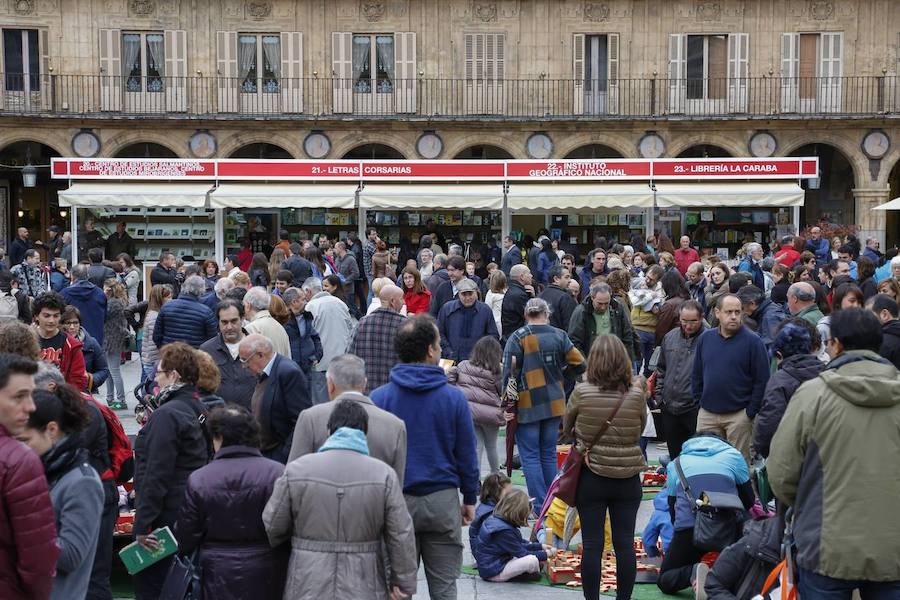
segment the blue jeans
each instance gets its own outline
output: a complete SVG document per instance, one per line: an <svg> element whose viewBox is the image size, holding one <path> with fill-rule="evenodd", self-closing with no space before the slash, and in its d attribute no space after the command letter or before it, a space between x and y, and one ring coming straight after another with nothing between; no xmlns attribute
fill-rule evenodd
<svg viewBox="0 0 900 600"><path fill-rule="evenodd" d="M649 366L652 355L656 344L655 341L655 333L640 330L636 330L640 341L641 355L638 360L642 363L643 373L645 377L649 377L651 373Z"/></svg>
<svg viewBox="0 0 900 600"><path fill-rule="evenodd" d="M862 600L894 600L900 597L900 581L890 582L873 582L835 579L802 569L798 569L798 579L797 586L800 598L814 598L818 600L850 600L853 589L859 589Z"/></svg>
<svg viewBox="0 0 900 600"><path fill-rule="evenodd" d="M524 424L518 424L515 435L529 496L533 499L534 512L539 512L543 504L547 491L557 472L557 465L556 446L561 418L554 417L545 420Z"/></svg>
<svg viewBox="0 0 900 600"><path fill-rule="evenodd" d="M140 383L143 384L148 380L154 380L156 371L156 363L146 364L142 362L142 366Z"/></svg>

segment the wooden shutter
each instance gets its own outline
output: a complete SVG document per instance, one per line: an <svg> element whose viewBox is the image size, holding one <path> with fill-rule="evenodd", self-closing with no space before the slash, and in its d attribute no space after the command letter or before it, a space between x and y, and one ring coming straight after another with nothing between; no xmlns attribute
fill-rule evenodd
<svg viewBox="0 0 900 600"><path fill-rule="evenodd" d="M50 61L49 30L44 28L38 30L39 48L40 61L39 66L40 69L39 78L41 89L41 102L43 110L51 110L52 94L50 75Z"/></svg>
<svg viewBox="0 0 900 600"><path fill-rule="evenodd" d="M303 32L281 32L281 79L280 83L282 92L282 113L302 113L304 108L303 95Z"/></svg>
<svg viewBox="0 0 900 600"><path fill-rule="evenodd" d="M332 70L333 92L333 113L351 113L353 109L352 32L332 32Z"/></svg>
<svg viewBox="0 0 900 600"><path fill-rule="evenodd" d="M416 32L396 32L394 37L395 74L394 87L394 107L396 113L417 113L417 89L416 66L417 62L416 45Z"/></svg>
<svg viewBox="0 0 900 600"><path fill-rule="evenodd" d="M185 30L164 30L165 71L164 76L166 107L167 112L185 112L187 108L187 35Z"/></svg>
<svg viewBox="0 0 900 600"><path fill-rule="evenodd" d="M122 91L123 87L121 57L121 30L115 29L99 29L100 85L100 99L101 111L122 111Z"/></svg>
<svg viewBox="0 0 900 600"><path fill-rule="evenodd" d="M239 91L237 53L237 33L228 31L216 31L217 91L218 113L233 113L238 112L239 102Z"/></svg>
<svg viewBox="0 0 900 600"><path fill-rule="evenodd" d="M673 113L683 113L686 97L686 50L687 36L683 34L670 34L668 48L668 65L669 95L668 112Z"/></svg>
<svg viewBox="0 0 900 600"><path fill-rule="evenodd" d="M781 112L797 112L799 108L799 84L800 50L800 35L796 33L783 33L781 40Z"/></svg>
<svg viewBox="0 0 900 600"><path fill-rule="evenodd" d="M607 70L608 84L607 107L608 114L619 114L619 54L620 50L619 45L619 34L607 34Z"/></svg>
<svg viewBox="0 0 900 600"><path fill-rule="evenodd" d="M825 32L820 34L819 45L818 75L819 79L819 108L824 112L840 112L842 104L842 32Z"/></svg>
<svg viewBox="0 0 900 600"><path fill-rule="evenodd" d="M749 35L745 33L733 33L728 35L728 66L727 70L728 92L728 112L747 112L747 106L749 65L748 60Z"/></svg>
<svg viewBox="0 0 900 600"><path fill-rule="evenodd" d="M584 112L584 93L585 65L585 34L574 34L573 39L573 113L581 116Z"/></svg>

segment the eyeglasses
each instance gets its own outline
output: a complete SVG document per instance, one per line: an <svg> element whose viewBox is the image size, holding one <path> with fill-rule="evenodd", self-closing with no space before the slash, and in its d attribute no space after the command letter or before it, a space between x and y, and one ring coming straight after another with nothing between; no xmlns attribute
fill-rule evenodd
<svg viewBox="0 0 900 600"><path fill-rule="evenodd" d="M254 353L253 353L249 356L245 358L239 356L239 359L242 364L246 364L256 356L260 354L260 352L256 352Z"/></svg>
<svg viewBox="0 0 900 600"><path fill-rule="evenodd" d="M62 324L68 326L73 326L80 325L80 321L63 321Z"/></svg>
<svg viewBox="0 0 900 600"><path fill-rule="evenodd" d="M166 369L162 369L158 367L157 366L156 373L159 374L167 374L172 372L174 370Z"/></svg>

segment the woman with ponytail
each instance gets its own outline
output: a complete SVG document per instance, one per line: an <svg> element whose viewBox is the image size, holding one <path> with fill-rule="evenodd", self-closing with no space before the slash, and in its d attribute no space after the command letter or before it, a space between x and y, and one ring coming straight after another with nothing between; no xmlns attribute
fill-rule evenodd
<svg viewBox="0 0 900 600"><path fill-rule="evenodd" d="M84 598L87 592L96 549L104 499L104 493L99 476L89 463L88 451L82 447L79 433L88 425L90 417L78 391L66 384L61 384L54 391L38 390L33 393L35 411L30 414L26 428L19 438L41 457L50 490L50 496L54 511L58 544L60 551L50 599Z"/></svg>

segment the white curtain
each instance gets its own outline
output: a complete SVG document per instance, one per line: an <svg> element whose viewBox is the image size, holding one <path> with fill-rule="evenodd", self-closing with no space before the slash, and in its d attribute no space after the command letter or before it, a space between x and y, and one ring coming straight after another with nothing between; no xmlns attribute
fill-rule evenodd
<svg viewBox="0 0 900 600"><path fill-rule="evenodd" d="M163 87L163 79L165 75L164 40L164 36L159 34L147 34L148 60L148 76L147 91L162 91Z"/></svg>
<svg viewBox="0 0 900 600"><path fill-rule="evenodd" d="M271 72L274 74L275 82L270 86L268 82L263 82L266 88L264 91L270 92L271 91L277 92L280 79L281 57L280 38L276 36L264 36L262 39L262 47L265 60ZM265 77L266 73L264 68L262 75Z"/></svg>
<svg viewBox="0 0 900 600"><path fill-rule="evenodd" d="M255 92L257 89L257 81L246 81L251 70L255 68L257 53L256 48L257 36L240 36L239 41L238 72L238 82L243 92Z"/></svg>
<svg viewBox="0 0 900 600"><path fill-rule="evenodd" d="M371 76L370 61L370 48L371 42L369 36L354 36L352 50L352 67L354 86L354 91L359 92L367 92L371 91L370 82L361 80L363 73L366 72Z"/></svg>
<svg viewBox="0 0 900 600"><path fill-rule="evenodd" d="M379 80L378 89L378 93L392 93L395 72L394 53L394 40L393 36L376 36L376 46L378 65L378 76ZM386 76L386 82L382 76L383 72Z"/></svg>
<svg viewBox="0 0 900 600"><path fill-rule="evenodd" d="M138 34L126 34L122 36L123 50L123 55L122 59L125 66L124 73L126 76L126 88L130 91L140 91L142 88L140 58L141 36ZM134 81L132 77L138 78Z"/></svg>

